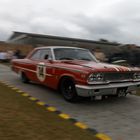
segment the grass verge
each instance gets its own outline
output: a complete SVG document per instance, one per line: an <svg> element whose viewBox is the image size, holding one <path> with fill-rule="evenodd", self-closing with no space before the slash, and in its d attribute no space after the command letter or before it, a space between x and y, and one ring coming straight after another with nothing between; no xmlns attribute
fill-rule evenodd
<svg viewBox="0 0 140 140"><path fill-rule="evenodd" d="M36 140L56 140L54 139L60 140L58 139L65 140L97 140L93 134L85 130L83 130L73 125L70 121L59 118L55 113L46 111L44 107L38 106L32 101L31 101L26 97L22 97L20 94L0 83L0 140L23 140L27 139Z"/></svg>

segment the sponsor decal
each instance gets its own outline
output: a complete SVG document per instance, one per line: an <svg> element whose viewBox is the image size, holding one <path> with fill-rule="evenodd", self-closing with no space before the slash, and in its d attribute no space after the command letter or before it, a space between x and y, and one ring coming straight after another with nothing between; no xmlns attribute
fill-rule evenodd
<svg viewBox="0 0 140 140"><path fill-rule="evenodd" d="M37 65L37 78L42 82L45 80L46 76L46 68L45 63L41 62Z"/></svg>

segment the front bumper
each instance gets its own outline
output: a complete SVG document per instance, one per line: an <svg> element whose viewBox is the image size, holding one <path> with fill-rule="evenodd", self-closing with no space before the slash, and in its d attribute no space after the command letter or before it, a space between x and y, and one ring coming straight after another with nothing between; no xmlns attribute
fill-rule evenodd
<svg viewBox="0 0 140 140"><path fill-rule="evenodd" d="M140 87L140 81L136 82L129 82L117 83L113 83L101 85L76 85L76 90L78 95L81 96L86 97L95 96L110 95L116 95L119 88L124 88L126 89L126 93L134 93L138 87L139 89Z"/></svg>

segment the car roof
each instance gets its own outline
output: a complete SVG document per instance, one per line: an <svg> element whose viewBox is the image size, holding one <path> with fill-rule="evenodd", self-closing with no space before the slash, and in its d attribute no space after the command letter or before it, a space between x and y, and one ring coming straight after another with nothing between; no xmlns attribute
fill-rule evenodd
<svg viewBox="0 0 140 140"><path fill-rule="evenodd" d="M35 49L44 49L48 48L52 49L59 48L67 48L80 49L86 50L88 49L77 47L65 46L44 46L42 47L38 47Z"/></svg>

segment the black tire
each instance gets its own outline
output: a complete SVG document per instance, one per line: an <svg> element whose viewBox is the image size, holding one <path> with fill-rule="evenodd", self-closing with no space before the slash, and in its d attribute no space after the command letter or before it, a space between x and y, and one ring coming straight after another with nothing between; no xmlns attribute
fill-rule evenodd
<svg viewBox="0 0 140 140"><path fill-rule="evenodd" d="M21 72L20 77L22 82L25 83L29 83L30 80L29 80L25 74L26 73Z"/></svg>
<svg viewBox="0 0 140 140"><path fill-rule="evenodd" d="M69 102L74 102L78 101L79 97L77 94L74 82L73 81L71 78L64 78L61 80L60 87L60 91L65 100Z"/></svg>

